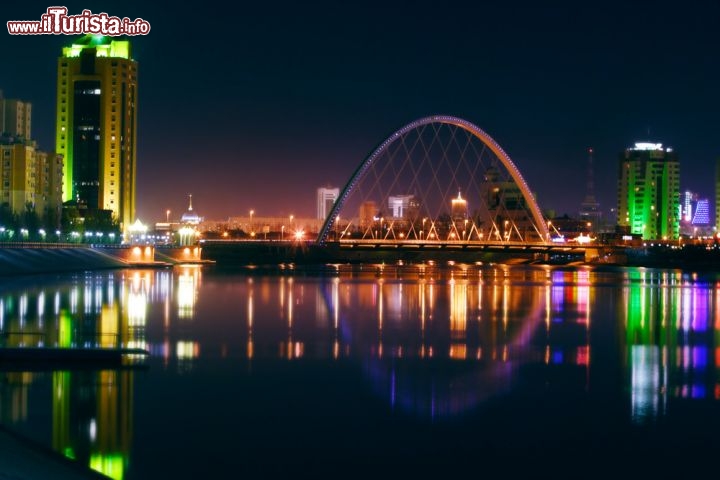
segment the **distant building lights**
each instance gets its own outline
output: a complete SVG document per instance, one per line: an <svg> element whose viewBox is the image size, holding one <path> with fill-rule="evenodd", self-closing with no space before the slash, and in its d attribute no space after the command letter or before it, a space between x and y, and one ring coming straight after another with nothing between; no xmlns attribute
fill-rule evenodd
<svg viewBox="0 0 720 480"><path fill-rule="evenodd" d="M579 244L585 244L589 243L594 239L586 235L582 235L582 234L577 237L576 237L575 241Z"/></svg>
<svg viewBox="0 0 720 480"><path fill-rule="evenodd" d="M662 143L637 142L635 144L634 150L640 150L644 151L651 150L662 150Z"/></svg>

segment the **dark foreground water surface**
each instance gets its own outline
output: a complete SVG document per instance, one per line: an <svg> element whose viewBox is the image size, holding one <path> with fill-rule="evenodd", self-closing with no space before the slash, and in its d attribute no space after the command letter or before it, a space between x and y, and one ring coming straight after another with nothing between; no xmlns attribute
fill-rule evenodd
<svg viewBox="0 0 720 480"><path fill-rule="evenodd" d="M173 270L122 270L4 280L0 284L0 342L5 346L124 346L146 348L152 354L145 364L113 369L90 365L29 367L0 362L0 421L4 425L114 478L506 478L673 477L717 476L720 447L720 276L644 268L607 270L507 266L367 265L296 269L220 271L209 267L177 267Z"/></svg>

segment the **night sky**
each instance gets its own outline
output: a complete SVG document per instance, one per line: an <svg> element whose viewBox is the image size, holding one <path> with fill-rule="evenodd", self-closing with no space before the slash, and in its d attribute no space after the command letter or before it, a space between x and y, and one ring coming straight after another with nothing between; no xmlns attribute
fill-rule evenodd
<svg viewBox="0 0 720 480"><path fill-rule="evenodd" d="M415 119L435 114L457 115L481 127L499 143L519 167L542 208L575 215L585 195L587 147L595 148L595 193L604 212L615 206L618 153L636 141L655 141L673 147L681 160L681 186L714 200L714 162L720 155L720 2L536 2L506 1L490 2L200 2L197 8L163 8L150 2L62 2L73 15L85 8L121 17L142 18L151 23L151 34L132 38L134 57L139 63L138 150L138 216L146 222L163 221L168 208L176 218L187 208L187 194L192 192L195 209L207 219L220 220L254 210L256 216L315 216L315 190L321 186L343 186L363 159L392 132ZM33 135L43 150L54 150L55 97L57 58L73 36L14 36L0 33L0 86L5 96L33 102ZM27 1L2 4L4 20L38 20L52 3Z"/></svg>

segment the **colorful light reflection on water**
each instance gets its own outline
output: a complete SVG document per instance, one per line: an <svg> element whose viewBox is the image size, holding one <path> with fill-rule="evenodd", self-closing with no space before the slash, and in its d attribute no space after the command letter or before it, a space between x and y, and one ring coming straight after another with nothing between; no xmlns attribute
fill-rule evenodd
<svg viewBox="0 0 720 480"><path fill-rule="evenodd" d="M606 387L626 405L627 425L652 425L674 416L673 405L688 401L715 402L720 399L720 282L675 271L636 269L604 270L497 266L367 265L316 270L220 272L196 267L180 267L172 270L131 270L34 279L25 286L5 284L0 291L0 340L3 346L138 347L151 351L149 369L98 370L93 368L54 370L50 367L26 370L3 364L0 409L2 423L30 435L66 455L114 478L142 478L150 472L131 455L140 441L135 433L153 428L155 439L171 419L159 412L147 417L144 402L161 395L158 379L177 388L226 388L212 383L216 374L223 382L253 379L270 382L265 370L272 365L301 377L309 368L330 372L361 371L367 393L387 406L389 414L412 418L415 424L447 425L465 417L469 425L481 418L484 407L511 399L515 406L555 391L583 399ZM312 403L314 391L295 393ZM210 404L195 415L206 415L216 407Z"/></svg>

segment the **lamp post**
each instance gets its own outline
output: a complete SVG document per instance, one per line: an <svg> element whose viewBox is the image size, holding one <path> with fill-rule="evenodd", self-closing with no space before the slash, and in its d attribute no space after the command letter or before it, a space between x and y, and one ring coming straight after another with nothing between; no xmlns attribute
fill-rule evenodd
<svg viewBox="0 0 720 480"><path fill-rule="evenodd" d="M166 223L169 223L169 216L171 212L170 208L169 210L168 208L166 211Z"/></svg>
<svg viewBox="0 0 720 480"><path fill-rule="evenodd" d="M254 237L253 218L254 212L255 211L251 209L249 212L250 218L250 226L251 236Z"/></svg>
<svg viewBox="0 0 720 480"><path fill-rule="evenodd" d="M281 228L281 241L284 240L284 235L285 225L282 225Z"/></svg>

